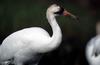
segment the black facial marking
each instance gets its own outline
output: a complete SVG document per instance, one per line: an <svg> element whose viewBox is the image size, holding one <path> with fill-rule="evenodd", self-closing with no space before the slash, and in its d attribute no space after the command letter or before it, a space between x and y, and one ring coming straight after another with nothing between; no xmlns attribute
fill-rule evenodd
<svg viewBox="0 0 100 65"><path fill-rule="evenodd" d="M63 14L64 10L63 6L62 8L61 6L59 11L54 13L55 14L59 14L59 15Z"/></svg>

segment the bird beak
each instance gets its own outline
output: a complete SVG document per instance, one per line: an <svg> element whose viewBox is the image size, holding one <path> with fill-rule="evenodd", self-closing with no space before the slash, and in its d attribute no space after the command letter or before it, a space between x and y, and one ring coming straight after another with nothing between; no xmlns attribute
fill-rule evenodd
<svg viewBox="0 0 100 65"><path fill-rule="evenodd" d="M77 17L69 12L65 10L64 9L63 15L66 16L70 16L76 20L79 21L78 17Z"/></svg>

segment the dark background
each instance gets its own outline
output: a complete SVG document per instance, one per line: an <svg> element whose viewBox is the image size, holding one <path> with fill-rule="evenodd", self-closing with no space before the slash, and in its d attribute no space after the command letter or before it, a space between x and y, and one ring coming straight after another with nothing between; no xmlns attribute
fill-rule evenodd
<svg viewBox="0 0 100 65"><path fill-rule="evenodd" d="M63 16L57 17L57 20L62 30L63 36L62 44L55 50L51 52L45 53L39 64L40 65L88 65L87 61L85 57L85 47L87 43L90 38L96 35L95 32L95 25L96 23L99 19L100 11L99 13L100 5L100 0L0 0L0 43L2 43L3 39L7 37L10 34L18 30L25 28L35 26L33 27L39 26L45 29L46 30L52 35L52 31L49 24L48 23L45 14L46 10L51 4L55 3L59 4L69 11L70 12L79 17L80 22L77 22L69 16L67 17L61 17Z"/></svg>

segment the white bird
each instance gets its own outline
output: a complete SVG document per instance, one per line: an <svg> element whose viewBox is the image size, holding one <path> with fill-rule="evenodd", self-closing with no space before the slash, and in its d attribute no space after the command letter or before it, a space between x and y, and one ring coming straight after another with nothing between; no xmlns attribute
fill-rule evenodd
<svg viewBox="0 0 100 65"><path fill-rule="evenodd" d="M52 5L47 9L46 16L51 27L53 31L53 35L51 37L48 33L48 32L43 29L39 27L33 27L27 28L17 31L13 33L7 37L5 38L0 47L0 63L3 64L8 65L6 64L12 63L16 65L22 65L26 62L32 59L33 59L34 63L36 61L36 57L37 58L39 53L43 53L54 50L56 48L60 45L62 38L62 33L60 28L55 18L55 16L58 16L60 14L66 15L70 15L75 18L75 16L71 14L61 7L55 4ZM33 64L36 65L39 63L37 62L35 63Z"/></svg>
<svg viewBox="0 0 100 65"><path fill-rule="evenodd" d="M96 31L97 35L91 39L88 43L86 47L86 57L89 64L90 65L100 65L100 23L99 21L96 25Z"/></svg>

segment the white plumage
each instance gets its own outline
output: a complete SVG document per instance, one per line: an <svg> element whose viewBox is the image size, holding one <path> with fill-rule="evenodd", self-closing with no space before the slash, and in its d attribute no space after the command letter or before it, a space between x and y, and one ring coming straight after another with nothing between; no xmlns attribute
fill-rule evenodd
<svg viewBox="0 0 100 65"><path fill-rule="evenodd" d="M50 51L54 49L60 45L62 37L61 29L60 28L56 21L55 16L57 16L59 14L70 15L70 13L69 13L59 6L55 4L51 5L47 10L46 14L49 24L50 24L53 31L53 34L50 38L50 35L43 29L39 27L32 27L23 29L15 32L10 35L6 38L5 38L0 47L0 63L3 64L7 65L7 64L11 63L17 65L22 65L27 61L28 61L32 59L35 61L37 60L35 60L38 55L38 53L42 53ZM34 64L34 65L38 64L38 62L32 64Z"/></svg>
<svg viewBox="0 0 100 65"><path fill-rule="evenodd" d="M100 65L100 22L98 22L96 26L96 31L97 35L91 39L88 43L86 47L86 57L89 64L90 65Z"/></svg>

